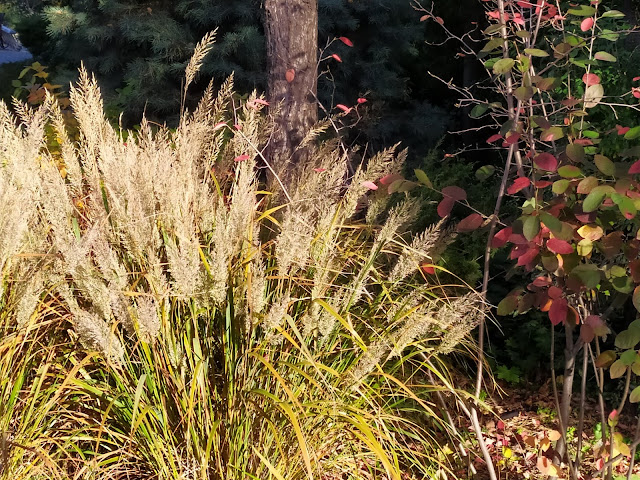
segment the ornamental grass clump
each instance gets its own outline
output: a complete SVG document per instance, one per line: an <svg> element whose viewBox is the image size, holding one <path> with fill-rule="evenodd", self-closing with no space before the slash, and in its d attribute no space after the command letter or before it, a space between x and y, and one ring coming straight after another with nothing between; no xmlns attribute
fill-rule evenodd
<svg viewBox="0 0 640 480"><path fill-rule="evenodd" d="M240 105L232 101L233 82L230 77L215 96L210 86L195 111L183 113L175 131L143 120L138 132L122 132L104 119L102 98L95 80L83 69L70 97L79 134L70 139L55 99L49 98L35 111L16 103L14 113L0 103L0 329L0 430L8 440L3 443L3 474L18 478L131 478L187 479L278 478L423 478L450 466L437 454L436 430L449 431L428 394L435 390L459 394L451 385L441 355L459 346L484 312L475 294L426 282L419 272L420 261L436 259L451 235L442 222L410 240L410 227L420 208L414 200L388 197L375 225L361 211L374 181L400 171L405 154L392 147L374 156L349 175L349 158L334 141L315 146L308 163L291 168L286 190L264 191L264 169L268 166L260 151L269 138L270 124L261 111L266 102L254 94ZM199 52L210 47L211 37L198 46ZM188 67L198 70L198 59Z"/></svg>

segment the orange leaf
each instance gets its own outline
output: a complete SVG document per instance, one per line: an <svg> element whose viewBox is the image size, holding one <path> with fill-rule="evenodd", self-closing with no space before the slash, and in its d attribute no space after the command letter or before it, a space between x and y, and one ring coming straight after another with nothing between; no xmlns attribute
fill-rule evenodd
<svg viewBox="0 0 640 480"><path fill-rule="evenodd" d="M285 78L288 83L292 83L295 78L295 70L293 69L288 69L285 74Z"/></svg>

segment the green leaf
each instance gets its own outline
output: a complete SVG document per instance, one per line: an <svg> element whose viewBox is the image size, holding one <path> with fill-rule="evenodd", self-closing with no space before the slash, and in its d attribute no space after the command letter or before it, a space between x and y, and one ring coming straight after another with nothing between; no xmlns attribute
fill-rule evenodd
<svg viewBox="0 0 640 480"><path fill-rule="evenodd" d="M632 349L626 351L620 355L620 359L622 363L628 366L630 366L635 362L638 357L638 354L636 350Z"/></svg>
<svg viewBox="0 0 640 480"><path fill-rule="evenodd" d="M624 18L625 14L617 10L610 10L606 12L605 12L600 16L603 18Z"/></svg>
<svg viewBox="0 0 640 480"><path fill-rule="evenodd" d="M625 365L619 360L617 360L611 365L610 370L610 375L612 379L614 379L622 377L625 373L628 367Z"/></svg>
<svg viewBox="0 0 640 480"><path fill-rule="evenodd" d="M31 70L31 66L27 66L21 71L18 77L20 79L21 79Z"/></svg>
<svg viewBox="0 0 640 480"><path fill-rule="evenodd" d="M640 341L640 330L636 329L626 329L619 333L616 337L615 342L615 347L625 350L634 348Z"/></svg>
<svg viewBox="0 0 640 480"><path fill-rule="evenodd" d="M574 143L567 145L566 149L566 153L570 160L576 162L580 162L584 161L585 155L584 147L579 144Z"/></svg>
<svg viewBox="0 0 640 480"><path fill-rule="evenodd" d="M493 66L493 73L497 75L505 74L511 71L511 70L515 64L515 60L510 58L504 58L506 59L501 59L496 62Z"/></svg>
<svg viewBox="0 0 640 480"><path fill-rule="evenodd" d="M611 176L615 176L615 166L613 162L607 157L603 155L597 154L599 155L595 155L595 164L599 171L606 175Z"/></svg>
<svg viewBox="0 0 640 480"><path fill-rule="evenodd" d="M601 38L609 41L614 42L618 41L620 35L617 33L611 30L607 29L602 29L600 36Z"/></svg>
<svg viewBox="0 0 640 480"><path fill-rule="evenodd" d="M640 137L640 126L635 126L625 133L624 138L628 140L632 140L637 138Z"/></svg>
<svg viewBox="0 0 640 480"><path fill-rule="evenodd" d="M501 24L493 24L485 29L483 32L484 33L488 35L490 35L499 32L502 28L503 25Z"/></svg>
<svg viewBox="0 0 640 480"><path fill-rule="evenodd" d="M547 212L542 212L540 215L540 219L545 226L554 233L562 231L562 223L559 219L552 215Z"/></svg>
<svg viewBox="0 0 640 480"><path fill-rule="evenodd" d="M531 79L536 86L536 87L543 91L547 91L555 89L556 87L560 85L560 78L550 77L546 78L540 77L535 77Z"/></svg>
<svg viewBox="0 0 640 480"><path fill-rule="evenodd" d="M497 314L501 316L508 315L512 313L517 309L518 305L518 296L511 295L504 298L498 305L497 310Z"/></svg>
<svg viewBox="0 0 640 480"><path fill-rule="evenodd" d="M541 141L555 141L560 139L564 137L564 130L560 127L555 126L550 128L543 131L541 135Z"/></svg>
<svg viewBox="0 0 640 480"><path fill-rule="evenodd" d="M481 52L486 53L490 52L494 50L495 50L503 45L503 41L502 38L492 38L481 50Z"/></svg>
<svg viewBox="0 0 640 480"><path fill-rule="evenodd" d="M474 107L471 111L469 116L474 119L478 118L482 115L488 110L488 106L485 104L479 104L474 106Z"/></svg>
<svg viewBox="0 0 640 480"><path fill-rule="evenodd" d="M577 167L572 165L566 165L559 168L558 169L558 173L561 177L566 178L576 178L581 176L582 175L582 171Z"/></svg>
<svg viewBox="0 0 640 480"><path fill-rule="evenodd" d="M531 37L531 36L530 32L524 30L520 30L516 32L516 37L517 35L520 39L521 38L527 39Z"/></svg>
<svg viewBox="0 0 640 480"><path fill-rule="evenodd" d="M561 179L554 182L552 186L552 190L555 194L559 195L565 192L569 185L570 185L570 181L565 179Z"/></svg>
<svg viewBox="0 0 640 480"><path fill-rule="evenodd" d="M525 54L530 55L536 57L545 57L550 56L548 55L550 54L543 50L534 48L526 48L524 51Z"/></svg>
<svg viewBox="0 0 640 480"><path fill-rule="evenodd" d="M633 283L632 279L628 276L621 276L612 278L611 282L615 290L625 294L631 293L633 289Z"/></svg>
<svg viewBox="0 0 640 480"><path fill-rule="evenodd" d="M523 234L527 240L531 241L539 233L540 229L540 219L536 216L527 216L523 222Z"/></svg>
<svg viewBox="0 0 640 480"><path fill-rule="evenodd" d="M632 297L632 301L634 306L639 313L640 311L640 286L637 286L634 290Z"/></svg>
<svg viewBox="0 0 640 480"><path fill-rule="evenodd" d="M587 213L597 210L608 194L615 193L615 190L610 186L604 186L600 185L602 186L595 187L585 198L583 202L583 211Z"/></svg>
<svg viewBox="0 0 640 480"><path fill-rule="evenodd" d="M586 288L592 289L597 287L601 280L601 275L600 271L596 265L592 264L579 264L571 271L571 275L577 277Z"/></svg>
<svg viewBox="0 0 640 480"><path fill-rule="evenodd" d="M630 219L634 218L637 212L636 206L632 200L626 196L618 193L614 193L610 196L614 203L618 206L620 211L625 218Z"/></svg>
<svg viewBox="0 0 640 480"><path fill-rule="evenodd" d="M608 62L616 62L617 58L608 52L600 51L593 56L597 60Z"/></svg>
<svg viewBox="0 0 640 480"><path fill-rule="evenodd" d="M638 386L631 391L629 398L629 402L632 403L636 403L640 402L640 386Z"/></svg>
<svg viewBox="0 0 640 480"><path fill-rule="evenodd" d="M424 171L420 169L415 169L414 172L418 181L424 185L425 185L430 188L434 188L433 187L432 183Z"/></svg>
<svg viewBox="0 0 640 480"><path fill-rule="evenodd" d="M495 166L491 165L485 165L476 170L475 174L476 178L480 181L483 181L490 177L495 171Z"/></svg>
<svg viewBox="0 0 640 480"><path fill-rule="evenodd" d="M516 88L514 92L515 97L519 100L523 102L527 101L533 97L534 93L534 89L531 87L519 86L521 87Z"/></svg>
<svg viewBox="0 0 640 480"><path fill-rule="evenodd" d="M569 9L566 13L573 15L585 17L589 17L593 15L596 11L596 9L591 6L581 5L577 7Z"/></svg>

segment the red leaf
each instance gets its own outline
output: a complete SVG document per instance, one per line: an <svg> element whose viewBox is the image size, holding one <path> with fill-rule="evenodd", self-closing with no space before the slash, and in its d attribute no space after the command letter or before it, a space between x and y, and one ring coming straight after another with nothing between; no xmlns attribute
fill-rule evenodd
<svg viewBox="0 0 640 480"><path fill-rule="evenodd" d="M632 81L636 81L640 80L640 76L636 76L638 77L634 77L632 80Z"/></svg>
<svg viewBox="0 0 640 480"><path fill-rule="evenodd" d="M437 16L433 18L438 24L442 25L444 24L444 20L441 17Z"/></svg>
<svg viewBox="0 0 640 480"><path fill-rule="evenodd" d="M591 73L585 73L582 78L583 82L588 86L595 85L600 83L600 78L598 75Z"/></svg>
<svg viewBox="0 0 640 480"><path fill-rule="evenodd" d="M295 70L293 69L288 69L285 74L285 78L288 83L292 83L295 78Z"/></svg>
<svg viewBox="0 0 640 480"><path fill-rule="evenodd" d="M341 42L350 47L353 47L353 42L348 38L343 36L338 38Z"/></svg>
<svg viewBox="0 0 640 480"><path fill-rule="evenodd" d="M517 265L520 266L525 266L529 264L536 258L539 253L539 249L536 247L528 249L524 254L523 254L518 257Z"/></svg>
<svg viewBox="0 0 640 480"><path fill-rule="evenodd" d="M593 141L591 139L585 138L574 139L574 144L585 146L588 146L593 145Z"/></svg>
<svg viewBox="0 0 640 480"><path fill-rule="evenodd" d="M425 264L421 266L421 268L425 273L430 274L434 274L435 272L435 267L431 265L427 264Z"/></svg>
<svg viewBox="0 0 640 480"><path fill-rule="evenodd" d="M629 169L628 173L631 174L635 174L640 173L640 160L637 160L637 161L633 163Z"/></svg>
<svg viewBox="0 0 640 480"><path fill-rule="evenodd" d="M498 134L495 134L493 135L487 139L487 143L492 143L497 141L498 140L502 139L502 135Z"/></svg>
<svg viewBox="0 0 640 480"><path fill-rule="evenodd" d="M580 25L581 31L585 32L591 30L594 24L594 18L590 17L583 20Z"/></svg>
<svg viewBox="0 0 640 480"><path fill-rule="evenodd" d="M341 104L337 104L336 107L337 108L348 114L353 109Z"/></svg>
<svg viewBox="0 0 640 480"><path fill-rule="evenodd" d="M462 220L460 222L457 227L457 231L461 233L471 232L475 230L481 226L483 222L483 217L477 213L473 213L468 216Z"/></svg>
<svg viewBox="0 0 640 480"><path fill-rule="evenodd" d="M534 159L534 162L537 167L543 170L552 172L556 171L558 163L557 159L551 154L546 152L538 154Z"/></svg>
<svg viewBox="0 0 640 480"><path fill-rule="evenodd" d="M423 22L430 18L430 15L424 15L420 17L419 21L422 22Z"/></svg>
<svg viewBox="0 0 640 480"><path fill-rule="evenodd" d="M554 299L560 298L561 297L563 293L562 289L556 286L550 286L548 290L548 294L549 298Z"/></svg>
<svg viewBox="0 0 640 480"><path fill-rule="evenodd" d="M628 127L616 126L617 130L617 134L620 136L625 135L630 129L630 127Z"/></svg>
<svg viewBox="0 0 640 480"><path fill-rule="evenodd" d="M455 202L452 198L448 197L446 197L438 204L437 211L438 215L443 218L449 215L452 209L455 204Z"/></svg>
<svg viewBox="0 0 640 480"><path fill-rule="evenodd" d="M397 174L389 174L379 179L379 183L385 186L391 185L394 182L398 180L402 180L404 176Z"/></svg>
<svg viewBox="0 0 640 480"><path fill-rule="evenodd" d="M323 168L314 168L314 171L317 173L321 173L323 172L327 170Z"/></svg>
<svg viewBox="0 0 640 480"><path fill-rule="evenodd" d="M459 201L466 200L467 196L465 190L457 186L449 186L442 189L442 194L455 200Z"/></svg>
<svg viewBox="0 0 640 480"><path fill-rule="evenodd" d="M254 100L255 105L256 104L260 104L261 105L268 106L269 104L268 102L263 99L258 98Z"/></svg>
<svg viewBox="0 0 640 480"><path fill-rule="evenodd" d="M554 300L548 313L550 319L553 325L557 325L565 321L567 317L568 311L568 304L566 298L558 298Z"/></svg>
<svg viewBox="0 0 640 480"><path fill-rule="evenodd" d="M529 178L527 177L518 177L508 189L507 192L508 194L512 195L516 193L529 186L531 182Z"/></svg>
<svg viewBox="0 0 640 480"><path fill-rule="evenodd" d="M505 245L512 233L512 227L506 227L495 234L492 240L491 244L492 248L499 248Z"/></svg>
<svg viewBox="0 0 640 480"><path fill-rule="evenodd" d="M566 241L555 238L547 240L547 248L554 253L559 254L569 254L573 253L573 247Z"/></svg>
<svg viewBox="0 0 640 480"><path fill-rule="evenodd" d="M520 133L514 132L510 132L505 138L504 144L507 145L511 145L517 143L521 136Z"/></svg>
<svg viewBox="0 0 640 480"><path fill-rule="evenodd" d="M543 275L544 276L539 276L534 279L532 283L534 286L538 287L542 287L550 285L551 281L552 280L548 277Z"/></svg>
<svg viewBox="0 0 640 480"><path fill-rule="evenodd" d="M364 181L366 182L362 182L362 186L363 186L370 190L374 190L374 191L378 189L378 186L374 183L370 181Z"/></svg>
<svg viewBox="0 0 640 480"><path fill-rule="evenodd" d="M552 185L553 182L545 180L539 180L534 182L534 186L537 188L542 189Z"/></svg>
<svg viewBox="0 0 640 480"><path fill-rule="evenodd" d="M331 57L335 59L337 61L341 63L342 63L342 60L339 55L335 54L332 54Z"/></svg>
<svg viewBox="0 0 640 480"><path fill-rule="evenodd" d="M249 155L245 154L238 156L234 159L235 162L239 162L248 160L250 157Z"/></svg>
<svg viewBox="0 0 640 480"><path fill-rule="evenodd" d="M361 97L357 99L357 103L360 104L366 103L368 99Z"/></svg>

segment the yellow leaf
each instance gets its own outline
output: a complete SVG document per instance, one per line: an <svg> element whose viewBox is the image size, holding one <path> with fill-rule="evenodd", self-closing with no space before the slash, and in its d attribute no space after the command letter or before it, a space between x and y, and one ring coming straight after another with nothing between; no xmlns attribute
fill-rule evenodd
<svg viewBox="0 0 640 480"><path fill-rule="evenodd" d="M541 456L542 457L538 457L537 466L540 471L543 475L553 476L557 476L558 472L557 466L553 465L551 460L545 457Z"/></svg>
<svg viewBox="0 0 640 480"><path fill-rule="evenodd" d="M577 245L576 252L577 250L578 255L585 257L589 255L592 252L593 248L593 244L591 240L585 238L580 241Z"/></svg>
<svg viewBox="0 0 640 480"><path fill-rule="evenodd" d="M543 452L544 452L550 448L551 443L549 439L550 438L544 437L540 442L540 447Z"/></svg>
<svg viewBox="0 0 640 480"><path fill-rule="evenodd" d="M593 242L599 240L604 234L603 230L600 226L594 225L584 225L577 230L578 233L582 238L587 239Z"/></svg>
<svg viewBox="0 0 640 480"><path fill-rule="evenodd" d="M556 441L560 439L561 437L561 433L555 430L550 430L547 435L550 441Z"/></svg>

